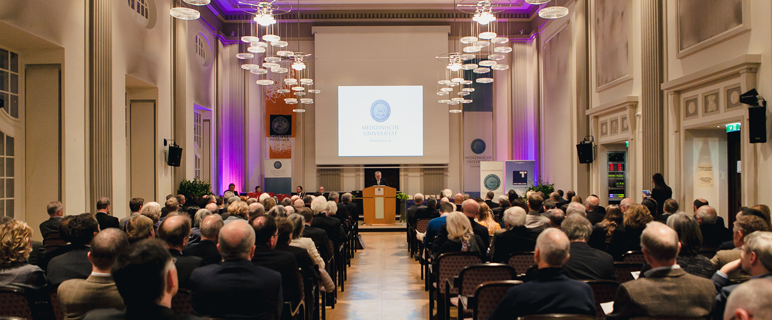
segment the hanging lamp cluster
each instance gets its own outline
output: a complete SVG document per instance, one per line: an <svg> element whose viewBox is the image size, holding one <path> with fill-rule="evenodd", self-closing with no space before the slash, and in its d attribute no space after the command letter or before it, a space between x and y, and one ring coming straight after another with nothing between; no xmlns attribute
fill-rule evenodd
<svg viewBox="0 0 772 320"><path fill-rule="evenodd" d="M170 15L176 19L185 20L195 20L200 18L200 13L197 8L189 7L182 5L182 3L186 3L191 6L198 7L208 5L212 0L183 0L183 1L171 9L170 10Z"/></svg>

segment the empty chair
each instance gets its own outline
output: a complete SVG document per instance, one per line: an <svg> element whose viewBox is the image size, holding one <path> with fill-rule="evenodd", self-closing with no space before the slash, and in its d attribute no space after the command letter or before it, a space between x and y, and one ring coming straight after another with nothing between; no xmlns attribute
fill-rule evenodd
<svg viewBox="0 0 772 320"><path fill-rule="evenodd" d="M457 277L461 271L467 266L477 264L481 264L482 260L478 253L466 252L456 252L452 253L447 253L440 255L437 259L437 265L436 276L430 288L430 293L429 314L432 315L435 300L438 304L438 313L444 310L444 306L440 306L439 303L444 300L446 294L456 295L458 292L457 288L451 289L451 292L445 292L446 286L444 286L445 281L450 278Z"/></svg>
<svg viewBox="0 0 772 320"><path fill-rule="evenodd" d="M534 252L519 252L511 254L508 260L508 265L512 266L516 271L518 275L525 274L527 270L535 264L534 259Z"/></svg>

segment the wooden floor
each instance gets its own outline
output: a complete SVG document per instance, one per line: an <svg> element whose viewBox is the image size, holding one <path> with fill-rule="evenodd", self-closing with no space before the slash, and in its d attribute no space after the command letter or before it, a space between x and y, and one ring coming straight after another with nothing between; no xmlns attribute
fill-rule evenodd
<svg viewBox="0 0 772 320"><path fill-rule="evenodd" d="M366 248L357 252L348 271L348 279L345 283L345 292L339 292L338 302L334 310L327 307L327 318L333 320L355 320L428 319L428 292L424 291L423 282L420 277L420 264L409 257L404 232L387 232L379 233L363 232L362 235Z"/></svg>

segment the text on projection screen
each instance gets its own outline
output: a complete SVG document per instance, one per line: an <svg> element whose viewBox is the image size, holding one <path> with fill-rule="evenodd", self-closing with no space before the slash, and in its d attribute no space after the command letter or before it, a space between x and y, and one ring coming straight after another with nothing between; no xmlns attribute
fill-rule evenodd
<svg viewBox="0 0 772 320"><path fill-rule="evenodd" d="M423 156L423 86L338 86L338 157L373 157L377 156L394 157Z"/></svg>

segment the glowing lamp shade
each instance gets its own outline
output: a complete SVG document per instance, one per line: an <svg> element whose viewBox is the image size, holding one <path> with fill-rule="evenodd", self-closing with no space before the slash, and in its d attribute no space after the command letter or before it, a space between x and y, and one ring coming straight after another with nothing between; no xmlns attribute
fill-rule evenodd
<svg viewBox="0 0 772 320"><path fill-rule="evenodd" d="M212 1L208 0L184 0L184 2L189 4L197 6L202 6L207 5Z"/></svg>
<svg viewBox="0 0 772 320"><path fill-rule="evenodd" d="M486 25L496 20L496 18L492 13L488 12L482 12L474 15L473 20L474 21L481 25Z"/></svg>
<svg viewBox="0 0 772 320"><path fill-rule="evenodd" d="M194 9L182 7L175 7L170 10L170 15L176 19L185 20L195 20L200 18L200 12Z"/></svg>
<svg viewBox="0 0 772 320"><path fill-rule="evenodd" d="M294 62L292 65L292 69L297 70L304 70L306 69L306 65L302 62Z"/></svg>
<svg viewBox="0 0 772 320"><path fill-rule="evenodd" d="M246 59L250 59L254 58L254 54L250 53L240 53L236 54L237 59L241 59L242 60Z"/></svg>
<svg viewBox="0 0 772 320"><path fill-rule="evenodd" d="M453 109L448 111L450 112L448 113L454 114L458 114L462 113L462 110L458 109Z"/></svg>
<svg viewBox="0 0 772 320"><path fill-rule="evenodd" d="M551 0L525 0L526 2L527 3L533 5L538 5L546 3L550 1Z"/></svg>
<svg viewBox="0 0 772 320"><path fill-rule="evenodd" d="M264 26L269 26L275 24L276 22L275 18L270 14L256 14L253 20L257 22L259 25Z"/></svg>
<svg viewBox="0 0 772 320"><path fill-rule="evenodd" d="M539 11L539 17L546 19L556 19L564 17L568 15L569 11L568 7L560 6L553 6L544 8Z"/></svg>

